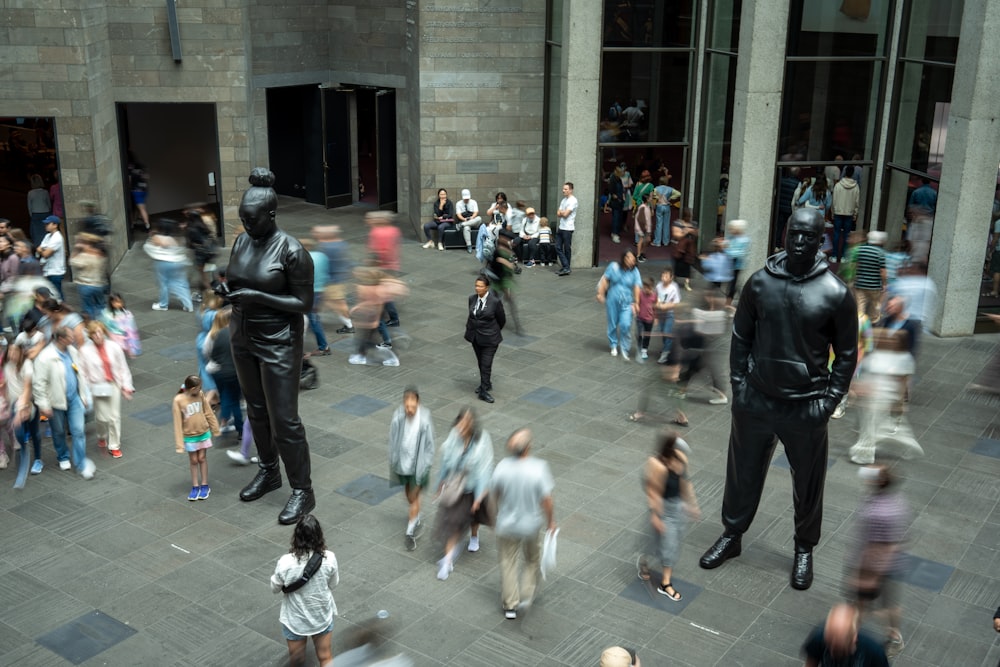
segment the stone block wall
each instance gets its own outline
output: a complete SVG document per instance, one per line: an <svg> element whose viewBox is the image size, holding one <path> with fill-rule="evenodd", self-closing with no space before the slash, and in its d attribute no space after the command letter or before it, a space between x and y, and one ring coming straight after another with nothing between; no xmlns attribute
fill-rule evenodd
<svg viewBox="0 0 1000 667"><path fill-rule="evenodd" d="M421 159L420 201L425 218L440 186L445 187L456 201L462 188L469 188L484 211L492 202L496 192L505 191L511 201L521 199L540 206L544 69L545 3L534 0L505 0L487 3L476 0L433 0L419 4L420 140Z"/></svg>
<svg viewBox="0 0 1000 667"><path fill-rule="evenodd" d="M112 101L120 102L194 102L215 104L220 156L220 172L217 177L219 197L225 220L232 226L242 192L248 187L246 179L252 166L250 159L254 137L250 130L249 114L250 104L248 48L250 43L248 25L249 0L184 0L177 9L182 55L182 61L176 64L172 59L165 3L160 0L107 0L107 31L111 42L112 78Z"/></svg>

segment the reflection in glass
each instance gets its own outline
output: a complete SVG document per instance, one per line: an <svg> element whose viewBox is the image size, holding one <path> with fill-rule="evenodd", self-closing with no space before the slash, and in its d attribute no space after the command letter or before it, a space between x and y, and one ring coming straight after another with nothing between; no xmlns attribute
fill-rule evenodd
<svg viewBox="0 0 1000 667"><path fill-rule="evenodd" d="M886 51L886 34L889 23L890 0L850 0L818 2L814 0L797 0L791 3L787 57L812 56L829 57L852 56L884 56Z"/></svg>
<svg viewBox="0 0 1000 667"><path fill-rule="evenodd" d="M780 152L782 161L816 162L832 160L838 155L848 158L857 153L867 159L871 157L878 91L882 67L881 63L872 61L810 62L792 61L787 63L781 127ZM793 91L808 91L812 94L796 95Z"/></svg>
<svg viewBox="0 0 1000 667"><path fill-rule="evenodd" d="M954 72L951 67L903 63L897 98L897 121L892 160L896 164L927 173L936 170L935 178L940 177L940 165L943 158L945 140L947 135L947 115L950 104Z"/></svg>
<svg viewBox="0 0 1000 667"><path fill-rule="evenodd" d="M604 52L603 57L601 108L602 112L599 141L603 143L620 142L674 142L686 140L690 59L688 52Z"/></svg>
<svg viewBox="0 0 1000 667"><path fill-rule="evenodd" d="M694 19L693 0L674 0L667 2L660 0L605 0L604 17L604 47L692 47Z"/></svg>
<svg viewBox="0 0 1000 667"><path fill-rule="evenodd" d="M905 58L953 63L956 61L958 41L964 4L961 0L912 0L909 4L909 26L903 37L905 44L903 51Z"/></svg>
<svg viewBox="0 0 1000 667"><path fill-rule="evenodd" d="M709 8L710 14L709 23L708 48L726 51L735 53L738 49L739 34L742 5L742 0L718 0L711 3Z"/></svg>
<svg viewBox="0 0 1000 667"><path fill-rule="evenodd" d="M730 153L732 133L733 99L735 88L737 61L735 57L720 54L708 53L706 59L704 86L700 181L696 190L697 201L691 204L703 223L715 219L715 233L719 233L724 222L728 191L728 176L730 169ZM702 241L711 240L711 236L703 232Z"/></svg>

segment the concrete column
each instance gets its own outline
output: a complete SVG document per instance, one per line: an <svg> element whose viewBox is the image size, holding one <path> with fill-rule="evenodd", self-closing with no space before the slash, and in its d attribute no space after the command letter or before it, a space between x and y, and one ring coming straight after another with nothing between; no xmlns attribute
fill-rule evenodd
<svg viewBox="0 0 1000 667"><path fill-rule="evenodd" d="M572 267L592 267L595 242L594 231L597 216L595 166L598 162L597 138L598 133L602 13L603 3L599 0L566 0L563 5L563 21L561 77L558 118L559 174L558 182L549 185L557 191L544 194L544 201L559 201L562 182L573 181L579 205L573 241ZM547 213L553 230L558 228L553 206Z"/></svg>
<svg viewBox="0 0 1000 667"><path fill-rule="evenodd" d="M943 165L928 273L939 290L938 304L931 323L931 330L942 336L969 335L973 333L978 302L985 236L996 185L997 165L1000 158L1000 133L997 126L997 110L1000 106L1000 86L990 85L1000 67L1000 43L994 38L1000 29L1000 2L967 2L964 6Z"/></svg>
<svg viewBox="0 0 1000 667"><path fill-rule="evenodd" d="M779 136L785 49L788 21L788 0L760 0L743 4L734 99L734 117L731 148L731 168L726 219L745 219L749 221L748 232L751 238L751 248L747 263L746 275L762 266L769 252L769 223L774 191L776 150Z"/></svg>

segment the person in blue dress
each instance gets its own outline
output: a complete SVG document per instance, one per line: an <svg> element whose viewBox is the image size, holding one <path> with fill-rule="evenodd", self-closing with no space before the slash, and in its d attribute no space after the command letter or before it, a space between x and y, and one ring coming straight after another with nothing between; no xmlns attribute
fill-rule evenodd
<svg viewBox="0 0 1000 667"><path fill-rule="evenodd" d="M636 257L632 250L624 252L619 262L610 263L598 285L597 300L606 306L607 316L607 334L612 356L617 356L620 347L623 360L628 361L631 341L631 326L638 309L639 298L642 281L637 266Z"/></svg>

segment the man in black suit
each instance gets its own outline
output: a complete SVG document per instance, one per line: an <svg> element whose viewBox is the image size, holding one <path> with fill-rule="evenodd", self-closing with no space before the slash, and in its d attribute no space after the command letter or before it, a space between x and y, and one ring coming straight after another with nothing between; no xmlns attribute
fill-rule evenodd
<svg viewBox="0 0 1000 667"><path fill-rule="evenodd" d="M491 377L493 360L499 345L502 340L501 329L505 326L506 316L501 300L490 291L490 280L485 276L481 275L476 278L474 294L469 296L469 314L466 325L465 339L472 344L479 367L481 382L476 392L480 399L488 403L493 403L494 399L490 393L492 389Z"/></svg>

